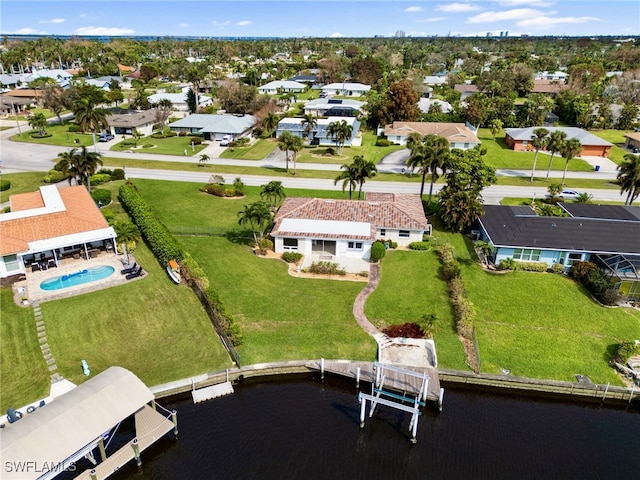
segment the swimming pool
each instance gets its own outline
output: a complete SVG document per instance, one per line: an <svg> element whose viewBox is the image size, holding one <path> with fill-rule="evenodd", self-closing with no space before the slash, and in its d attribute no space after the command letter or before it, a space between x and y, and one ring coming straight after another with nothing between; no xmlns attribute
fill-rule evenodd
<svg viewBox="0 0 640 480"><path fill-rule="evenodd" d="M40 289L47 291L58 290L70 287L84 284L107 278L115 272L115 267L103 265L101 266L93 267L88 269L84 269L73 273L52 278L43 281L40 285Z"/></svg>

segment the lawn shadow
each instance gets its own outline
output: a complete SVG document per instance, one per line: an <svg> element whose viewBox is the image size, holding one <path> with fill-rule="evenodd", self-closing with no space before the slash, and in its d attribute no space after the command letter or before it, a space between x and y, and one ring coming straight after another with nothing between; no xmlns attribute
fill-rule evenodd
<svg viewBox="0 0 640 480"><path fill-rule="evenodd" d="M231 242L239 245L252 246L254 245L254 240L252 232L249 230L244 230L240 231L236 230L231 230L226 232L224 236L227 240Z"/></svg>
<svg viewBox="0 0 640 480"><path fill-rule="evenodd" d="M616 343L615 344L611 344L607 346L603 354L603 360L608 363L613 361L617 352L617 351L620 346L620 344Z"/></svg>

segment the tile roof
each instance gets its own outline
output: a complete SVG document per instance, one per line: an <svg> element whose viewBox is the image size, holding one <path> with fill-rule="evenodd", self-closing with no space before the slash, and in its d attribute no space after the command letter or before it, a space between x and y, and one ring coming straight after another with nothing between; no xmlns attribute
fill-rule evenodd
<svg viewBox="0 0 640 480"><path fill-rule="evenodd" d="M480 143L480 141L474 133L464 123L416 122L405 122L397 121L385 126L385 136L407 136L413 132L417 132L423 135L432 134L441 136L452 142Z"/></svg>
<svg viewBox="0 0 640 480"><path fill-rule="evenodd" d="M108 223L89 194L84 186L76 186L58 189L54 186L42 187L40 191L11 196L12 213L0 215L0 254L4 255L28 251L30 242L108 228ZM56 196L56 191L65 208L60 210L40 213L34 210L34 215L28 215L29 211L38 208L47 207L43 198L47 195ZM16 210L12 209L14 205L18 206ZM22 217L19 213L26 213Z"/></svg>
<svg viewBox="0 0 640 480"><path fill-rule="evenodd" d="M640 222L620 221L615 220L574 217L554 217L536 216L532 210L505 206L484 205L485 213L479 220L494 246L575 251L582 251L594 253L606 253L640 255Z"/></svg>
<svg viewBox="0 0 640 480"><path fill-rule="evenodd" d="M407 194L388 194L368 193L365 201L321 199L316 198L290 197L285 199L275 218L275 225L272 232L273 236L309 236L308 224L296 231L291 226L292 222L287 222L287 231L281 228L283 221L295 219L328 222L366 223L371 225L371 233L369 237L364 238L360 235L356 237L344 233L334 234L328 233L319 224L318 231L312 236L320 238L334 238L375 239L378 228L387 228L413 230L426 230L428 225L419 196Z"/></svg>
<svg viewBox="0 0 640 480"><path fill-rule="evenodd" d="M570 87L561 81L557 80L536 79L538 80L534 80L534 85L532 93L558 93L569 88Z"/></svg>

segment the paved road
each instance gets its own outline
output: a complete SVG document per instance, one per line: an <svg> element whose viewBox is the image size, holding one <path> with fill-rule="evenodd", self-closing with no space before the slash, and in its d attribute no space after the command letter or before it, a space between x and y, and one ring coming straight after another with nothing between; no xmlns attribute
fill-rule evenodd
<svg viewBox="0 0 640 480"><path fill-rule="evenodd" d="M0 164L4 173L27 171L47 171L53 167L57 154L68 149L65 147L16 142L7 139L18 132L16 128L0 132ZM149 178L180 181L205 182L214 172L187 172L168 170L150 170L132 167L136 159L145 159L175 162L197 163L199 156L163 155L140 153L113 152L106 150L105 145L98 144L98 148L107 156L123 159L128 178ZM483 193L486 203L498 203L500 199L506 196L515 197L542 197L547 193L544 187L531 187L497 186L486 188ZM279 152L260 161L211 158L208 165L223 165L250 167L284 167L284 158ZM284 187L308 189L340 190L342 186L336 186L331 179L306 179L277 176L272 179L282 180ZM365 184L363 191L397 192L402 193L419 193L420 183L377 181ZM588 193L593 195L595 200L610 201L618 201L622 199L618 190L587 189ZM615 174L610 172L567 172L567 178L615 179ZM339 171L340 165L333 164L298 163L296 168L303 170ZM392 160L385 160L380 166L379 171L399 173L403 168L397 157ZM264 184L271 177L256 175L239 175L245 184L258 186ZM519 170L500 170L496 173L500 176L528 176L531 172ZM552 171L552 177L561 178L562 172ZM234 174L220 174L224 177L238 176ZM440 186L434 185L434 194L439 190ZM126 164L127 160L131 161L131 166Z"/></svg>

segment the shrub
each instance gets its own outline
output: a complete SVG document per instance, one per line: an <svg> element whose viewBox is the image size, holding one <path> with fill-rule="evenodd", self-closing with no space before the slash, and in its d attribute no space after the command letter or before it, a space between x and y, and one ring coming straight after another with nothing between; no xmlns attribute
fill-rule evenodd
<svg viewBox="0 0 640 480"><path fill-rule="evenodd" d="M187 132L185 131L181 131L177 134L182 137L186 137L187 136Z"/></svg>
<svg viewBox="0 0 640 480"><path fill-rule="evenodd" d="M48 183L57 183L67 178L62 172L53 169L49 171L47 175L43 178L43 182Z"/></svg>
<svg viewBox="0 0 640 480"><path fill-rule="evenodd" d="M183 256L181 273L187 282L192 281L199 285L201 289L206 290L209 288L209 280L201 266L198 263L189 253L185 251Z"/></svg>
<svg viewBox="0 0 640 480"><path fill-rule="evenodd" d="M460 277L461 271L459 264L455 261L451 262L443 263L443 276L446 281L452 280L453 278Z"/></svg>
<svg viewBox="0 0 640 480"><path fill-rule="evenodd" d="M0 180L0 191L5 191L11 188L11 184L10 180L5 179L1 179L3 180Z"/></svg>
<svg viewBox="0 0 640 480"><path fill-rule="evenodd" d="M395 338L401 337L404 338L425 338L425 332L419 324L413 323L405 323L396 325L392 325L382 330L382 334L383 333L390 337Z"/></svg>
<svg viewBox="0 0 640 480"><path fill-rule="evenodd" d="M516 270L526 271L541 272L546 272L548 265L544 262L534 262L520 261L516 261Z"/></svg>
<svg viewBox="0 0 640 480"><path fill-rule="evenodd" d="M565 270L564 265L563 265L559 263L554 263L550 269L552 273L559 274L564 274Z"/></svg>
<svg viewBox="0 0 640 480"><path fill-rule="evenodd" d="M438 246L437 252L444 264L445 263L450 262L454 260L453 250L450 244L444 244L439 247Z"/></svg>
<svg viewBox="0 0 640 480"><path fill-rule="evenodd" d="M125 173L124 169L119 168L115 168L117 169L114 169L111 175L112 180L124 180L125 178Z"/></svg>
<svg viewBox="0 0 640 480"><path fill-rule="evenodd" d="M309 269L310 273L318 274L339 275L346 275L346 271L343 269L341 269L337 263L331 262L320 261L318 262L313 262Z"/></svg>
<svg viewBox="0 0 640 480"><path fill-rule="evenodd" d="M105 174L100 173L90 176L90 182L92 186L97 186L108 182L111 181L111 175L109 174Z"/></svg>
<svg viewBox="0 0 640 480"><path fill-rule="evenodd" d="M290 263L298 263L302 257L302 253L287 251L282 254L282 258L285 262Z"/></svg>
<svg viewBox="0 0 640 480"><path fill-rule="evenodd" d="M255 127L253 130L252 134L256 137L260 138L264 132L264 129L261 127Z"/></svg>
<svg viewBox="0 0 640 480"><path fill-rule="evenodd" d="M216 184L209 184L205 185L204 190L206 193L220 197L224 197L225 195L225 189L223 186Z"/></svg>
<svg viewBox="0 0 640 480"><path fill-rule="evenodd" d="M393 249L397 249L398 245L398 242L394 241L390 241L389 244L390 248Z"/></svg>
<svg viewBox="0 0 640 480"><path fill-rule="evenodd" d="M418 242L411 242L408 247L412 250L417 250L424 251L429 250L430 246L428 242L425 242L422 241Z"/></svg>
<svg viewBox="0 0 640 480"><path fill-rule="evenodd" d="M370 257L373 262L377 262L386 256L386 249L383 243L379 242L374 242L372 245L371 249L371 253Z"/></svg>
<svg viewBox="0 0 640 480"><path fill-rule="evenodd" d="M605 305L612 306L617 304L620 299L620 295L618 291L614 288L608 288L602 296L601 300Z"/></svg>
<svg viewBox="0 0 640 480"><path fill-rule="evenodd" d="M624 365L628 362L630 358L636 355L640 355L640 342L635 342L631 341L629 342L621 342L617 347L613 355L612 360L613 361Z"/></svg>
<svg viewBox="0 0 640 480"><path fill-rule="evenodd" d="M273 250L273 243L270 239L264 238L265 239L261 239L258 243L258 246L261 251L264 255L268 251Z"/></svg>
<svg viewBox="0 0 640 480"><path fill-rule="evenodd" d="M514 259L510 258L506 258L501 260L498 265L498 269L501 270L516 270L517 268L517 263Z"/></svg>
<svg viewBox="0 0 640 480"><path fill-rule="evenodd" d="M72 133L76 133L80 131L80 127L76 124L69 124L68 127L68 132Z"/></svg>
<svg viewBox="0 0 640 480"><path fill-rule="evenodd" d="M103 206L110 204L112 200L112 194L110 190L106 189L96 189L91 192L91 196L96 204Z"/></svg>
<svg viewBox="0 0 640 480"><path fill-rule="evenodd" d="M387 139L382 138L378 138L375 145L378 146L385 147L393 145L394 143Z"/></svg>
<svg viewBox="0 0 640 480"><path fill-rule="evenodd" d="M203 140L201 137L192 137L189 139L189 143L194 145L198 145L202 144Z"/></svg>
<svg viewBox="0 0 640 480"><path fill-rule="evenodd" d="M581 261L575 261L572 265L569 271L569 276L579 281L580 281L592 270L598 268L595 264L591 262Z"/></svg>
<svg viewBox="0 0 640 480"><path fill-rule="evenodd" d="M335 149L331 147L327 147L329 148L326 148L325 153L326 155L330 155L331 156L335 155Z"/></svg>

